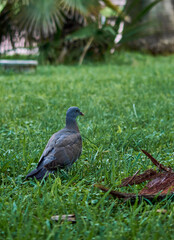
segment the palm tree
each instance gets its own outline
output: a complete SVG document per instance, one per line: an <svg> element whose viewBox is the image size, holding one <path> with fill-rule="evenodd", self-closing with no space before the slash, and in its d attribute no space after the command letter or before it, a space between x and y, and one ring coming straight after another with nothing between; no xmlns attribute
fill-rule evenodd
<svg viewBox="0 0 174 240"><path fill-rule="evenodd" d="M12 1L6 0L1 8L0 15L0 43L4 37L10 37L12 43L16 33L21 34L25 34L25 38L31 43L32 41L41 42L52 40L55 34L57 38L58 38L72 32L85 24L85 19L90 15L96 17L99 11L101 5L98 0L38 0L37 1L31 0L26 1L24 0L14 0Z"/></svg>
<svg viewBox="0 0 174 240"><path fill-rule="evenodd" d="M3 40L4 36L10 38L12 43L16 34L24 36L28 45L32 46L33 41L37 43L39 47L41 57L48 60L50 62L63 62L66 56L71 61L80 57L79 63L81 64L87 52L91 50L92 55L97 55L101 57L106 50L114 47L114 41L115 37L118 32L119 26L122 21L127 22L130 20L125 9L121 10L118 6L114 5L111 0L36 0L38 1L30 0L4 0L5 3L0 14L0 42ZM104 5L111 9L117 17L116 23L113 27L106 21L101 25L100 11L103 6ZM123 37L122 41L126 41L128 35L124 34L127 37ZM147 10L143 11L138 15L142 16ZM128 31L129 36L131 31L134 33L135 29ZM132 0L136 2L140 0ZM145 9L149 9L148 5Z"/></svg>
<svg viewBox="0 0 174 240"><path fill-rule="evenodd" d="M83 0L36 0L38 1L30 0L11 0L13 1L6 0L3 8L0 12L0 17L1 31L6 28L9 22L14 26L10 29L17 27L16 28L21 31L25 30L27 32L28 36L33 37L37 39L38 37L45 38L49 37L54 34L57 30L62 28L66 22L66 18L74 17L78 21L79 14L84 18L88 18L90 14L90 16L97 17L99 12L101 8L101 2L108 6L116 11L119 11L118 7L112 4L111 0L102 0L104 1L96 0L87 0L89 1ZM7 31L3 31L3 35Z"/></svg>
<svg viewBox="0 0 174 240"><path fill-rule="evenodd" d="M99 13L103 3L104 4L119 14L122 18L124 17L118 7L113 4L110 0L105 0L101 1L97 0L44 0L36 0L38 1L30 0L27 1L23 0L17 0L9 1L7 0L0 14L0 26L1 30L0 35L0 42L3 40L4 36L9 37L13 43L15 34L24 35L26 40L26 43L32 45L32 42L38 42L42 55L47 55L46 58L50 61L55 61L62 62L69 51L73 51L73 50L77 44L78 46L76 55L81 55L80 60L81 64L85 55L92 43L99 44L101 47L101 43L107 45L107 41L111 36L113 44L116 32L108 27L99 27L99 20L100 18ZM85 26L85 28L88 22L89 27L84 29L83 32L76 33L76 37L71 34ZM78 49L83 52L79 54ZM69 38L66 38L67 34Z"/></svg>

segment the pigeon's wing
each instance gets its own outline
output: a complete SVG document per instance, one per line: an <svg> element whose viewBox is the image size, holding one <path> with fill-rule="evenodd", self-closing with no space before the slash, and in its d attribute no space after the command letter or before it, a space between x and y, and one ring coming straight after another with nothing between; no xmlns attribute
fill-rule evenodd
<svg viewBox="0 0 174 240"><path fill-rule="evenodd" d="M53 150L49 153L45 159L44 163L44 167L50 170L55 169L59 167L61 168L72 165L79 157L81 153L82 149L82 139L80 133L74 132L76 133L66 134L68 135L63 135L57 140Z"/></svg>
<svg viewBox="0 0 174 240"><path fill-rule="evenodd" d="M63 134L64 136L64 129L61 130L53 134L49 140L39 160L37 167L38 168L44 160L52 151L53 153L54 148L56 144L62 136Z"/></svg>

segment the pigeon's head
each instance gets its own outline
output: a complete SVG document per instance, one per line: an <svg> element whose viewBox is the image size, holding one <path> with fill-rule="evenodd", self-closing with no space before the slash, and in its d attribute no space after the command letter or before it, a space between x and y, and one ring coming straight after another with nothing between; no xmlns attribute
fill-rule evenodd
<svg viewBox="0 0 174 240"><path fill-rule="evenodd" d="M84 116L84 115L80 110L78 107L71 107L67 110L66 117L67 118L76 119L77 115L78 117L79 115Z"/></svg>

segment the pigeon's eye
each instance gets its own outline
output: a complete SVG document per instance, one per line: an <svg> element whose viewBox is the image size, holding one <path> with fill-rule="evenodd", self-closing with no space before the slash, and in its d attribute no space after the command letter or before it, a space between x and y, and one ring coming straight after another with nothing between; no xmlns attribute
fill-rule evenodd
<svg viewBox="0 0 174 240"><path fill-rule="evenodd" d="M75 111L78 112L78 110Z"/></svg>

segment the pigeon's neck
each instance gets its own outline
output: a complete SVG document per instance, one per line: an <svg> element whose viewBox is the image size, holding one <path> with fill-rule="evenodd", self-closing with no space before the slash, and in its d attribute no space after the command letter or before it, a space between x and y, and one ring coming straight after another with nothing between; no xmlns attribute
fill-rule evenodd
<svg viewBox="0 0 174 240"><path fill-rule="evenodd" d="M66 117L66 128L74 130L79 132L79 129L77 124L76 119L68 117L67 119Z"/></svg>

